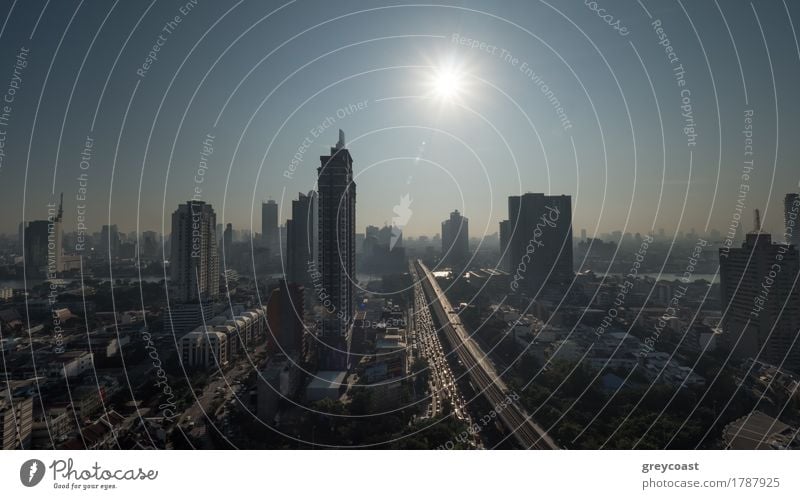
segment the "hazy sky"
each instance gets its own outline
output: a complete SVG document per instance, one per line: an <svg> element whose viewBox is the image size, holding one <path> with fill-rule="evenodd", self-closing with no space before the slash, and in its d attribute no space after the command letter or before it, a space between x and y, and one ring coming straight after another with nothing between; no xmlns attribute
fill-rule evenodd
<svg viewBox="0 0 800 499"><path fill-rule="evenodd" d="M789 1L695 1L464 1L423 6L371 1L158 1L29 1L1 2L0 93L19 83L5 123L0 188L3 205L2 231L14 232L24 213L26 221L46 217L46 204L64 191L66 229L75 227L78 204L86 205L86 220L92 232L110 221L124 230L169 230L170 213L200 187L202 199L213 203L219 223L260 230L260 202L272 197L281 204L283 224L291 199L313 187L320 156L337 140L337 128L345 129L357 179L357 229L392 221L394 208L406 194L412 199L405 234L435 234L450 211L457 208L470 218L471 236L494 233L507 212L507 196L527 191L572 195L575 232L677 230L727 229L735 209L746 159L754 160L745 200L747 228L754 208L766 209L766 229L781 233L783 194L799 190L800 54L794 32L800 28L800 7ZM448 99L435 92L437 74L449 67L455 89ZM752 156L745 156L745 114L752 109ZM80 160L88 136L94 141L88 169L82 171ZM687 120L694 120L697 145L690 145L684 129ZM86 201L77 201L80 173L86 173ZM14 69L21 49L27 49L27 67ZM285 173L297 153L300 160L291 176ZM201 161L205 166L202 184L194 180ZM155 44L157 60L146 63Z"/></svg>

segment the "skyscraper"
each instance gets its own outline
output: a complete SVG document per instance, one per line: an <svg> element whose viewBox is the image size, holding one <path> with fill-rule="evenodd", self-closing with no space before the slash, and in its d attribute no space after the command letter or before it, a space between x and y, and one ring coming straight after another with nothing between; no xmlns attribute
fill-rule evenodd
<svg viewBox="0 0 800 499"><path fill-rule="evenodd" d="M26 272L30 275L44 275L49 278L55 278L58 272L63 272L62 255L62 246L63 192L57 210L54 203L48 204L48 215L47 220L38 220L27 223L24 228L25 262Z"/></svg>
<svg viewBox="0 0 800 499"><path fill-rule="evenodd" d="M140 254L141 258L157 260L161 258L160 240L160 236L156 231L147 231L142 232L142 241Z"/></svg>
<svg viewBox="0 0 800 499"><path fill-rule="evenodd" d="M287 221L287 238L286 275L289 282L306 286L310 284L309 262L317 258L317 251L317 193L311 190L307 195L299 192L298 199L292 201L292 219Z"/></svg>
<svg viewBox="0 0 800 499"><path fill-rule="evenodd" d="M120 245L120 237L117 224L111 225L102 225L99 249L99 256L105 259L112 260L119 257Z"/></svg>
<svg viewBox="0 0 800 499"><path fill-rule="evenodd" d="M785 197L784 204L785 238L785 242L794 246L800 250L800 228L797 227L798 212L800 211L800 194L796 193L788 193Z"/></svg>
<svg viewBox="0 0 800 499"><path fill-rule="evenodd" d="M354 309L355 249L355 220L356 186L353 181L352 158L345 144L344 132L340 130L337 145L331 149L330 156L320 156L321 165L318 169L318 263L321 275L321 291L329 297L323 301L324 314L320 330L321 335L320 368L324 370L346 370L349 366L349 353L350 331Z"/></svg>
<svg viewBox="0 0 800 499"><path fill-rule="evenodd" d="M573 242L571 218L571 197L567 195L550 196L540 193L526 193L520 196L509 196L508 242L509 252L509 270L514 277L515 288L526 292L533 297L542 287L546 290L559 288L571 281L573 277Z"/></svg>
<svg viewBox="0 0 800 499"><path fill-rule="evenodd" d="M460 214L458 210L451 212L448 220L443 221L441 225L442 231L442 258L445 263L452 266L462 265L467 262L469 255L469 240L468 219Z"/></svg>
<svg viewBox="0 0 800 499"><path fill-rule="evenodd" d="M279 237L278 226L278 208L277 203L273 200L269 200L265 203L262 203L262 231L261 236L263 243L263 245L269 247L272 253L275 254L279 254L278 241Z"/></svg>
<svg viewBox="0 0 800 499"><path fill-rule="evenodd" d="M170 266L171 284L175 289L175 300L179 302L197 302L215 298L219 292L219 266L217 250L216 225L216 215L211 205L201 201L189 201L179 206L172 216L171 253Z"/></svg>
<svg viewBox="0 0 800 499"><path fill-rule="evenodd" d="M723 310L723 331L722 342L739 358L752 357L793 370L800 368L800 341L797 337L800 326L800 287L793 286L798 270L798 251L796 247L772 242L771 235L757 230L747 234L741 248L731 248L727 253L720 249L720 282Z"/></svg>

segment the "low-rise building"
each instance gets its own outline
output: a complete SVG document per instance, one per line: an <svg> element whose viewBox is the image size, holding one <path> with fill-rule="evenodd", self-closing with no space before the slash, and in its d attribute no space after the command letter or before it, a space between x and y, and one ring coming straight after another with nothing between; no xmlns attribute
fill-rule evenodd
<svg viewBox="0 0 800 499"><path fill-rule="evenodd" d="M225 333L216 330L212 327L207 327L201 326L183 336L180 341L180 350L182 362L186 366L203 368L208 369L217 367L224 368L228 362L228 352L227 337Z"/></svg>

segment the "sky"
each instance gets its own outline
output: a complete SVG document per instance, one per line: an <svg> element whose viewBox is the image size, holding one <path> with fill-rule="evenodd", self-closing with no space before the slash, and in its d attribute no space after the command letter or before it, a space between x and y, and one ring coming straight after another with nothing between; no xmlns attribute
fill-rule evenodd
<svg viewBox="0 0 800 499"><path fill-rule="evenodd" d="M3 203L2 232L16 233L19 221L45 218L48 204L64 192L65 230L73 230L82 219L92 232L111 222L123 231L152 230L168 233L172 211L194 195L214 205L218 223L232 223L236 229L260 231L260 202L271 198L279 202L283 224L296 194L313 189L320 155L327 154L343 128L354 161L358 230L402 219L406 236L437 233L450 212L457 208L470 219L470 237L493 234L507 214L507 196L528 192L572 195L575 233L674 231L727 231L740 200L748 230L753 208L762 209L765 229L781 234L783 195L799 190L800 60L796 31L800 28L800 5L781 1L516 1L504 2L470 1L418 4L370 1L66 1L25 0L0 2L0 94L13 94L0 127L0 197Z"/></svg>

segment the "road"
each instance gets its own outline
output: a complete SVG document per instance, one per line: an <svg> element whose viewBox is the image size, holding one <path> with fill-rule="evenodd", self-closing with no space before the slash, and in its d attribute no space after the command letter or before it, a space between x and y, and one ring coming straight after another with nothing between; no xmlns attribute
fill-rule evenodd
<svg viewBox="0 0 800 499"><path fill-rule="evenodd" d="M448 363L433 322L422 285L417 276L416 270L412 264L411 270L415 283L413 324L419 351L420 357L427 360L430 373L429 383L430 391L430 402L426 417L433 418L440 416L444 407L443 402L448 399L456 416L470 424L470 420L466 407L465 401L456 384L455 379Z"/></svg>
<svg viewBox="0 0 800 499"><path fill-rule="evenodd" d="M429 270L420 260L415 265L417 273L425 277L422 281L425 294L430 307L459 358L464 365L473 383L486 398L492 407L500 407L505 403L504 409L497 411L497 416L512 433L519 444L525 449L558 449L557 445L541 427L531 420L525 410L509 398L510 392L505 383L498 374L493 364L477 343L467 333L444 293Z"/></svg>

